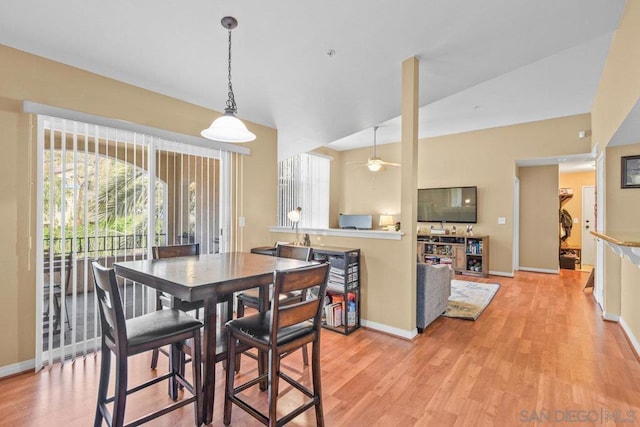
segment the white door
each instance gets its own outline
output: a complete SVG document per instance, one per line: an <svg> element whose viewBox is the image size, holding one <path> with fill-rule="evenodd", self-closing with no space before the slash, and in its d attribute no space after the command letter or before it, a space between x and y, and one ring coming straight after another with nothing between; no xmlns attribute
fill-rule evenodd
<svg viewBox="0 0 640 427"><path fill-rule="evenodd" d="M584 186L582 189L582 224L581 261L582 265L595 265L595 253L596 245L594 236L590 232L591 230L595 230L595 216L594 212L595 200L595 195L594 186Z"/></svg>

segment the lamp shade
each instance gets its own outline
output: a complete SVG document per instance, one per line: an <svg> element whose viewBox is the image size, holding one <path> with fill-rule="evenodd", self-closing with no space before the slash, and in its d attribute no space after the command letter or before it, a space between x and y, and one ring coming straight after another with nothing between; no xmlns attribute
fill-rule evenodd
<svg viewBox="0 0 640 427"><path fill-rule="evenodd" d="M379 226L384 227L386 227L394 225L393 215L380 215L379 224Z"/></svg>
<svg viewBox="0 0 640 427"><path fill-rule="evenodd" d="M301 208L298 208L289 212L288 212L287 216L289 220L293 223L298 223L300 220Z"/></svg>
<svg viewBox="0 0 640 427"><path fill-rule="evenodd" d="M213 121L210 127L202 131L201 135L208 139L222 142L237 143L249 142L256 139L256 135L249 131L241 120L236 117L234 111L226 110L224 114Z"/></svg>

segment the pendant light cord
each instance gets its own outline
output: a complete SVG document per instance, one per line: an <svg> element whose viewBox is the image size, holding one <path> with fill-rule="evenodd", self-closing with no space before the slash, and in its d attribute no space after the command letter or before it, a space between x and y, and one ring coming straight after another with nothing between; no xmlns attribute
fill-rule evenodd
<svg viewBox="0 0 640 427"><path fill-rule="evenodd" d="M231 78L231 52L232 54L231 45L231 29L228 29L228 99L226 103L226 109L231 110L235 113L237 112L237 108L232 87Z"/></svg>

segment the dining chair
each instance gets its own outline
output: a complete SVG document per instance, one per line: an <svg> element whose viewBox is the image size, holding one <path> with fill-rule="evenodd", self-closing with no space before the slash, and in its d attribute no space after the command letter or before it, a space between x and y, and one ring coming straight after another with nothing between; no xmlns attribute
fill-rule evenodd
<svg viewBox="0 0 640 427"><path fill-rule="evenodd" d="M317 426L324 426L321 391L320 342L321 321L323 306L323 296L326 291L329 264L319 264L287 271L275 271L274 276L274 292L278 294L298 291L305 292L313 288L318 288L317 294L311 291L309 295L317 295L292 304L282 305L279 298L272 298L269 310L229 321L226 325L227 331L227 360L229 364L226 378L224 412L224 424L229 425L232 413L232 403L240 407L265 425L282 426L311 407L315 407L316 422ZM312 344L312 359L311 370L313 391L280 370L281 357L308 344ZM242 346L254 347L268 356L268 365L266 372L259 370L258 376L236 387L234 383L235 379L235 359ZM277 420L277 407L280 379L284 380L307 397L302 404ZM250 387L266 382L268 393L268 414L263 413L240 396L242 392Z"/></svg>
<svg viewBox="0 0 640 427"><path fill-rule="evenodd" d="M61 299L66 297L73 268L73 261L72 254L48 256L45 254L43 265L43 272L46 277L43 284L43 295L45 306L43 313L43 323L46 328L49 325L50 315L53 314L53 329L57 334L60 330L62 315L62 308ZM71 325L66 304L64 311L67 327L71 330ZM53 308L53 313L50 312Z"/></svg>
<svg viewBox="0 0 640 427"><path fill-rule="evenodd" d="M204 306L204 301L186 301L175 298L168 294L156 290L156 310L161 310L164 308L175 308L185 312L194 312L196 318L199 318L199 312ZM158 246L152 247L152 253L153 259L157 259L188 256L195 256L200 255L200 243L189 244ZM220 321L222 326L225 322L233 317L233 311L232 296L220 297L218 304L226 303L226 317ZM152 351L151 369L156 369L158 361L159 353L168 354L163 348L157 348ZM184 358L184 352L181 354L180 371L184 376L184 365L189 361ZM187 343L186 348L186 354L191 354L191 349Z"/></svg>
<svg viewBox="0 0 640 427"><path fill-rule="evenodd" d="M101 367L94 427L101 426L104 418L110 426L123 427L127 399L127 395L141 390L164 380L169 380L171 384L177 382L191 393L191 397L173 403L159 410L140 417L126 425L138 425L156 418L169 412L189 404L194 403L195 426L201 425L202 393L200 347L200 330L203 325L201 321L177 309L155 311L126 321L114 269L105 268L94 260L92 268L98 302L102 332L101 343ZM143 352L165 345L171 345L170 369L167 374L156 377L128 390L128 357ZM177 361L187 339L191 339L195 351L192 358L193 380L190 384L180 372ZM111 364L111 352L116 356L115 388L113 397L107 397ZM110 414L107 405L113 402L113 410ZM177 400L177 394L172 400Z"/></svg>
<svg viewBox="0 0 640 427"><path fill-rule="evenodd" d="M312 248L304 246L284 245L277 245L275 256L306 261L312 260ZM259 307L259 290L254 288L240 293L236 296L237 303L236 314L237 318L244 317L245 307L249 307L257 310ZM306 293L298 290L293 292L279 293L280 305L284 305L291 304L302 301L306 297ZM302 346L303 366L309 366L308 352L307 346ZM237 357L236 364L236 369L240 371L240 356ZM255 359L258 357L250 353L244 354ZM272 287L269 292L270 298L274 295Z"/></svg>

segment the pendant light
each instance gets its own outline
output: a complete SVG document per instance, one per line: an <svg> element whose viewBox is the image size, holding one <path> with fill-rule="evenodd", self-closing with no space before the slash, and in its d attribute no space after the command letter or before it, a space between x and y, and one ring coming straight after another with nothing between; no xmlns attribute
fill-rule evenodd
<svg viewBox="0 0 640 427"><path fill-rule="evenodd" d="M237 109L231 82L231 30L237 27L238 22L234 17L228 16L221 19L222 26L228 30L228 97L224 114L213 121L210 127L202 131L201 135L208 139L223 142L236 143L249 142L256 139L256 135L249 131L241 120L236 117Z"/></svg>

